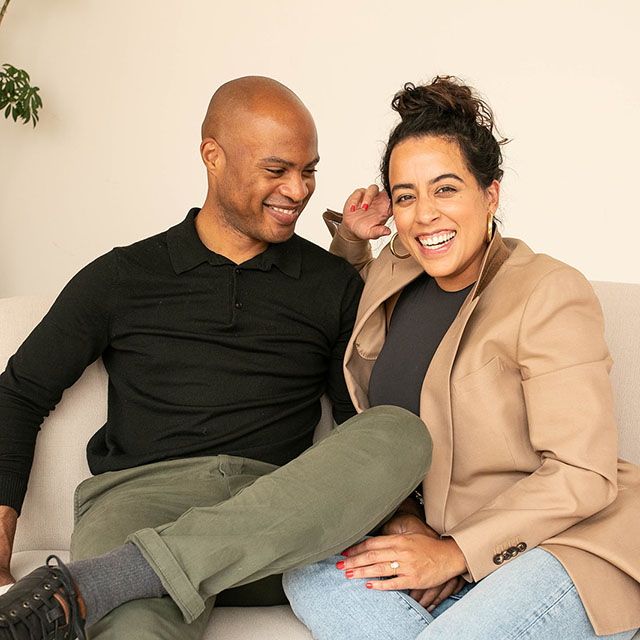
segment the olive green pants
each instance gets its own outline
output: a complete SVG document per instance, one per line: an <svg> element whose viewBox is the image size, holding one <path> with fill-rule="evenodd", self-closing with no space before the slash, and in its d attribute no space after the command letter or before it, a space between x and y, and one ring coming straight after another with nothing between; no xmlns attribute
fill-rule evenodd
<svg viewBox="0 0 640 640"><path fill-rule="evenodd" d="M383 521L423 479L431 463L431 439L422 420L401 408L383 406L368 410L343 423L332 434L283 467L227 455L167 461L121 471L106 473L86 480L75 490L76 524L70 548L73 560L100 555L128 541L135 543L162 581L170 597L131 601L112 612L89 630L92 640L198 639L202 636L217 594L341 552Z"/></svg>

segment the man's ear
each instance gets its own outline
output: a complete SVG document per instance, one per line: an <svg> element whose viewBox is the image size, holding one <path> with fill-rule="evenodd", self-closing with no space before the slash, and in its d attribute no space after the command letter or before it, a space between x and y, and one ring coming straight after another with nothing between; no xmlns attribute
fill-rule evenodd
<svg viewBox="0 0 640 640"><path fill-rule="evenodd" d="M203 139L200 148L201 157L209 173L216 173L222 165L224 161L224 153L217 141L214 138L208 137Z"/></svg>

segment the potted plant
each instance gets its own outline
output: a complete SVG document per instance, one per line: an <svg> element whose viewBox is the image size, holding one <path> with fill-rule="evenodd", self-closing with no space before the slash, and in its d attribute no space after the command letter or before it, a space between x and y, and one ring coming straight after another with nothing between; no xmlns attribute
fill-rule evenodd
<svg viewBox="0 0 640 640"><path fill-rule="evenodd" d="M9 64L3 64L0 70L0 111L4 111L5 118L12 117L14 121L21 120L26 124L31 121L35 127L39 119L38 109L43 106L38 87L31 86L28 73ZM10 0L5 0L0 13L0 25L5 14Z"/></svg>

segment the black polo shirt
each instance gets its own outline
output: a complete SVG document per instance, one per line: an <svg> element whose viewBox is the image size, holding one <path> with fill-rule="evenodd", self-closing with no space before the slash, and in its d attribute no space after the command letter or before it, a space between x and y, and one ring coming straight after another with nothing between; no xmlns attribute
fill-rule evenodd
<svg viewBox="0 0 640 640"><path fill-rule="evenodd" d="M362 287L360 276L344 261L296 235L284 243L271 245L262 253L239 265L207 249L197 235L194 221L199 209L192 209L184 221L168 231L126 247L116 248L87 266L69 282L49 312L10 361L0 380L0 503L19 509L23 498L39 425L67 388L75 382L89 364L101 356L109 376L108 421L90 440L87 450L89 466L93 474L169 459L226 453L281 465L309 447L321 412L319 398L326 390L331 398L337 423L355 414L343 379L342 358L351 332Z"/></svg>

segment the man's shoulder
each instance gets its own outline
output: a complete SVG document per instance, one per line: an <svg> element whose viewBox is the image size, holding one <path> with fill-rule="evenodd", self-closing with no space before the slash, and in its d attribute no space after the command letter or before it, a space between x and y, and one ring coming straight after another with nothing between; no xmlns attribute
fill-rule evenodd
<svg viewBox="0 0 640 640"><path fill-rule="evenodd" d="M115 247L112 251L116 254L129 255L133 256L157 253L167 251L167 229L151 236L135 241L127 245L120 245Z"/></svg>
<svg viewBox="0 0 640 640"><path fill-rule="evenodd" d="M119 272L129 272L131 268L135 271L139 268L145 269L160 270L171 267L167 236L169 231L166 230L127 245L117 246L103 257L110 257Z"/></svg>

